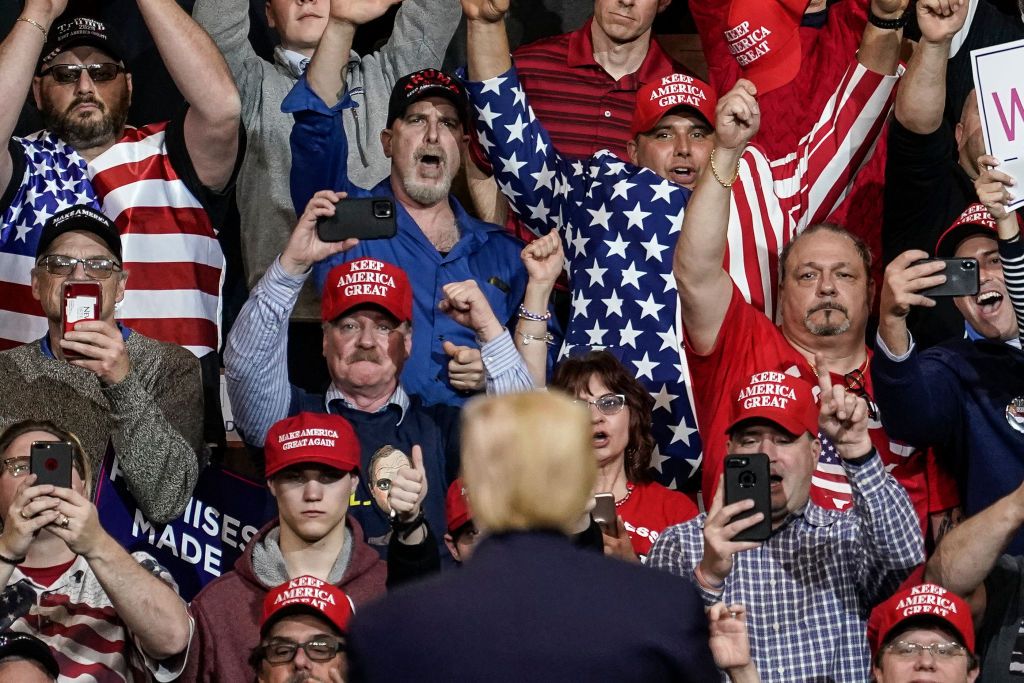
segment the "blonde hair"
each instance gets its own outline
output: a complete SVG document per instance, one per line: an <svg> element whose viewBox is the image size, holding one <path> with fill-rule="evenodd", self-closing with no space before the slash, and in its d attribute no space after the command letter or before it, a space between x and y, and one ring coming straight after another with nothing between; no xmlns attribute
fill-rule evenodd
<svg viewBox="0 0 1024 683"><path fill-rule="evenodd" d="M462 413L462 459L463 475L473 519L478 526L492 533L510 530L555 529L570 534L583 513L595 481L596 464L592 451L592 430L588 412L560 393L539 391L495 397L480 397L467 403Z"/></svg>

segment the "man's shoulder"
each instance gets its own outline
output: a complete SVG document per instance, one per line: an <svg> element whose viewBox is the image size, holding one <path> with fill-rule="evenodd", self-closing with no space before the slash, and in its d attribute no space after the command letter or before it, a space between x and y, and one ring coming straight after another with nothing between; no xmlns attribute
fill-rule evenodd
<svg viewBox="0 0 1024 683"><path fill-rule="evenodd" d="M516 63L517 70L521 73L524 68L528 69L534 62L541 60L548 62L559 57L563 59L567 58L570 40L577 31L573 31L539 39L516 48L513 52L513 57Z"/></svg>
<svg viewBox="0 0 1024 683"><path fill-rule="evenodd" d="M255 601L260 601L266 591L241 575L235 568L207 583L192 600L189 605L192 610L215 614L219 613L223 607L234 605L240 609L242 605Z"/></svg>
<svg viewBox="0 0 1024 683"><path fill-rule="evenodd" d="M186 349L176 344L151 338L133 330L126 341L126 348L130 358L134 361L138 359L153 360L159 359L164 366L171 365L194 366L197 370L199 366L199 360L195 355Z"/></svg>

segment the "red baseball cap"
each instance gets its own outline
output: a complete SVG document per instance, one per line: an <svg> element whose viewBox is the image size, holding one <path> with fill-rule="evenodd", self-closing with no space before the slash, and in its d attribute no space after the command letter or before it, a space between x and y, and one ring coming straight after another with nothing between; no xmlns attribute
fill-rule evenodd
<svg viewBox="0 0 1024 683"><path fill-rule="evenodd" d="M447 492L445 505L447 529L449 534L453 534L472 519L468 504L464 483L459 477L452 482Z"/></svg>
<svg viewBox="0 0 1024 683"><path fill-rule="evenodd" d="M284 468L301 463L321 464L347 472L359 469L361 448L352 426L342 417L329 414L303 412L276 422L267 433L264 447L265 461L265 475L268 479Z"/></svg>
<svg viewBox="0 0 1024 683"><path fill-rule="evenodd" d="M298 613L311 613L324 619L334 626L342 635L348 632L348 625L354 612L354 607L350 599L341 588L311 576L305 575L288 581L273 588L266 594L263 604L263 612L260 624L260 633L262 638L275 622L285 616Z"/></svg>
<svg viewBox="0 0 1024 683"><path fill-rule="evenodd" d="M329 272L322 295L322 320L326 322L334 320L352 308L362 305L375 305L385 310L401 322L412 321L412 291L406 272L399 267L373 258L359 258L336 266Z"/></svg>
<svg viewBox="0 0 1024 683"><path fill-rule="evenodd" d="M877 619L878 627L877 632L869 633L872 655L876 655L880 648L890 640L889 635L904 622L910 619L928 617L945 623L959 638L961 643L973 654L975 642L974 626L969 607L963 599L946 589L934 584L924 583L900 591L875 608L872 619Z"/></svg>
<svg viewBox="0 0 1024 683"><path fill-rule="evenodd" d="M801 46L799 28L809 0L733 0L730 6L724 35L730 52L742 68L743 77L753 81L759 96L787 84L798 74L801 61Z"/></svg>
<svg viewBox="0 0 1024 683"><path fill-rule="evenodd" d="M995 220L985 206L978 201L969 205L950 227L940 236L936 243L935 250L936 257L949 258L954 257L957 248L961 242L970 237L979 234L984 234L996 239L998 234L998 228Z"/></svg>
<svg viewBox="0 0 1024 683"><path fill-rule="evenodd" d="M689 75L675 73L663 77L651 83L642 85L637 93L636 102L630 133L631 137L651 130L669 112L680 107L687 107L695 111L713 128L715 124L715 113L717 98L710 85Z"/></svg>
<svg viewBox="0 0 1024 683"><path fill-rule="evenodd" d="M819 409L812 385L800 378L776 371L766 371L751 375L749 379L739 384L732 394L734 400L729 423L725 433L731 432L738 423L754 418L769 420L794 435L801 435L806 432L817 435Z"/></svg>

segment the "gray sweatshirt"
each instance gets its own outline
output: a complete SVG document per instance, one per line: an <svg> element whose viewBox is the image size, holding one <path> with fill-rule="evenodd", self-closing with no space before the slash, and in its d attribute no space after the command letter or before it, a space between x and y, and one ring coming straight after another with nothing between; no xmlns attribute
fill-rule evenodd
<svg viewBox="0 0 1024 683"><path fill-rule="evenodd" d="M237 181L237 198L241 221L241 245L247 283L250 288L258 281L274 258L282 251L297 220L289 190L291 116L281 112L281 103L300 75L284 57L281 47L276 50L274 64L259 58L249 43L249 0L196 0L192 17L206 29L224 55L242 97L242 120L247 133L246 154ZM425 67L439 68L448 44L462 15L459 0L404 0L397 14L392 34L383 48L363 58L352 51L347 74L347 87L358 107L346 110L343 117L349 145L348 171L350 180L358 186L371 188L390 174L390 162L383 154L378 133L384 128L391 89L399 77ZM320 321L319 299L309 281L293 313L293 319Z"/></svg>

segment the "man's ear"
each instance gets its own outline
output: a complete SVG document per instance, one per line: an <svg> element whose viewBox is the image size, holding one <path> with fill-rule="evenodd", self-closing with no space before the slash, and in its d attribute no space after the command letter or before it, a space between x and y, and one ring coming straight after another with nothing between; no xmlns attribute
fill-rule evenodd
<svg viewBox="0 0 1024 683"><path fill-rule="evenodd" d="M128 99L129 105L132 101L133 87L133 82L131 73L126 71L125 76L128 95Z"/></svg>
<svg viewBox="0 0 1024 683"><path fill-rule="evenodd" d="M637 156L638 146L635 138L634 138L627 141L626 146L627 153L631 164L639 166L638 158Z"/></svg>
<svg viewBox="0 0 1024 683"><path fill-rule="evenodd" d="M38 76L34 76L32 83L32 92L34 101L37 109L41 111L43 108L41 102L41 86L42 78Z"/></svg>
<svg viewBox="0 0 1024 683"><path fill-rule="evenodd" d="M964 134L964 126L962 122L958 122L955 127L954 131L954 135L958 151L960 149Z"/></svg>
<svg viewBox="0 0 1024 683"><path fill-rule="evenodd" d="M276 24L272 7L271 2L268 0L265 6L265 11L268 27L272 29L276 29Z"/></svg>
<svg viewBox="0 0 1024 683"><path fill-rule="evenodd" d="M38 266L34 266L31 270L30 274L31 278L31 289L33 297L36 301L41 301L41 287L37 273Z"/></svg>
<svg viewBox="0 0 1024 683"><path fill-rule="evenodd" d="M383 151L386 158L392 158L392 132L390 128L386 128L381 131L380 136Z"/></svg>
<svg viewBox="0 0 1024 683"><path fill-rule="evenodd" d="M671 4L671 0L659 0L657 7L657 13L660 14Z"/></svg>

